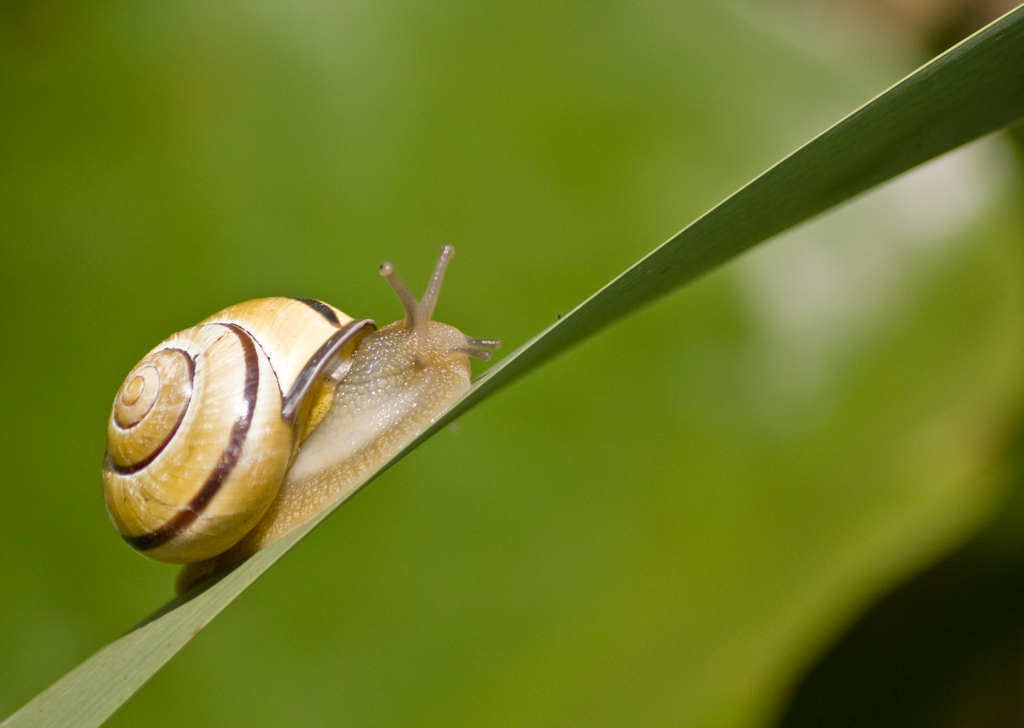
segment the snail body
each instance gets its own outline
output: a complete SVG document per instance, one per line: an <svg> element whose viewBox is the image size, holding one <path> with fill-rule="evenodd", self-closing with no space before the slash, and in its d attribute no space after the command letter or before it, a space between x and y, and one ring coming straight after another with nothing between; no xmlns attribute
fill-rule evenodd
<svg viewBox="0 0 1024 728"><path fill-rule="evenodd" d="M127 543L151 559L187 565L178 578L179 592L243 559L312 519L351 490L368 473L423 431L470 386L470 355L486 359L498 342L470 339L453 327L430 319L452 248L444 248L424 298L418 302L386 264L380 269L402 299L406 317L378 330L371 320L355 320L324 302L286 298L261 299L233 306L170 338L154 349L131 371L116 396L108 426L108 440L103 472L104 496L110 517Z"/></svg>

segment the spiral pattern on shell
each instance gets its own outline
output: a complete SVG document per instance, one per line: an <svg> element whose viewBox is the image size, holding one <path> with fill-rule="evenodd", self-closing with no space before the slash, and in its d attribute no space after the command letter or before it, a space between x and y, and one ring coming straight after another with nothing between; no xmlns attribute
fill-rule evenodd
<svg viewBox="0 0 1024 728"><path fill-rule="evenodd" d="M210 558L228 549L259 521L276 495L310 410L309 400L330 358L349 355L363 334L373 328L372 322L354 321L339 311L318 301L278 298L253 301L226 309L197 326L174 335L152 351L131 371L116 396L108 425L108 447L103 469L104 495L109 514L125 541L144 555L163 562L184 563Z"/></svg>

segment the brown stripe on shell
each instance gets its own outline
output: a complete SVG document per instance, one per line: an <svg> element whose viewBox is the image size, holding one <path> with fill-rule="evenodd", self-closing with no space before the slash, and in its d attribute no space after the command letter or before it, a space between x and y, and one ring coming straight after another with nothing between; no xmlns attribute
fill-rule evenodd
<svg viewBox="0 0 1024 728"><path fill-rule="evenodd" d="M213 471L195 496L172 518L158 529L138 536L123 536L124 540L136 550L143 551L164 545L195 522L227 480L242 454L246 438L253 419L259 383L259 362L254 342L244 330L235 324L223 324L237 336L242 346L245 366L245 375L243 397L246 404L246 412L234 422L228 443Z"/></svg>
<svg viewBox="0 0 1024 728"><path fill-rule="evenodd" d="M291 389L283 398L282 407L282 418L289 422L296 414L301 404L335 355L356 336L361 332L368 333L377 329L373 320L354 320L349 322L329 338L314 354L303 368Z"/></svg>
<svg viewBox="0 0 1024 728"><path fill-rule="evenodd" d="M333 309L326 304L318 300L298 297L293 297L294 300L301 302L318 313L331 324L335 326L341 326L341 323Z"/></svg>
<svg viewBox="0 0 1024 728"><path fill-rule="evenodd" d="M105 465L110 472L120 475L130 475L146 467L165 450L176 434L186 415L191 402L191 385L188 398L181 410L178 419L170 430L167 437L146 457L128 466L119 466L113 460L109 453L105 456ZM185 359L188 369L188 378L190 383L194 382L195 370L195 361L186 351L176 348L167 349L181 354ZM128 431L132 428L121 428Z"/></svg>

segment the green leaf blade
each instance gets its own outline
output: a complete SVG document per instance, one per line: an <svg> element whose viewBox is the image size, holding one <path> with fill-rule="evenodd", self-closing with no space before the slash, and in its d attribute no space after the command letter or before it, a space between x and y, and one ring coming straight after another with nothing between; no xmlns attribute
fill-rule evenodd
<svg viewBox="0 0 1024 728"><path fill-rule="evenodd" d="M489 371L474 399L530 371L589 336L768 239L909 170L976 139L1012 124L1024 114L1024 10L1022 6L940 55L767 170L650 253L532 341Z"/></svg>

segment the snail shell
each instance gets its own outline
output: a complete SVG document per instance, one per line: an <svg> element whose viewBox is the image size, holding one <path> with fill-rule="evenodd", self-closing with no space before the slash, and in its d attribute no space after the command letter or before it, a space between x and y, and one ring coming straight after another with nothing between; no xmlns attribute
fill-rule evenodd
<svg viewBox="0 0 1024 728"><path fill-rule="evenodd" d="M470 387L469 355L486 358L498 342L470 339L453 327L431 320L443 276L454 249L444 248L424 298L418 302L386 263L380 268L405 306L406 317L377 331L372 320L356 320L320 301L271 297L235 305L162 342L131 371L115 397L109 423L103 473L104 497L110 517L127 544L154 560L189 564L179 577L179 591L244 558L313 518L355 486L361 478L419 434Z"/></svg>

